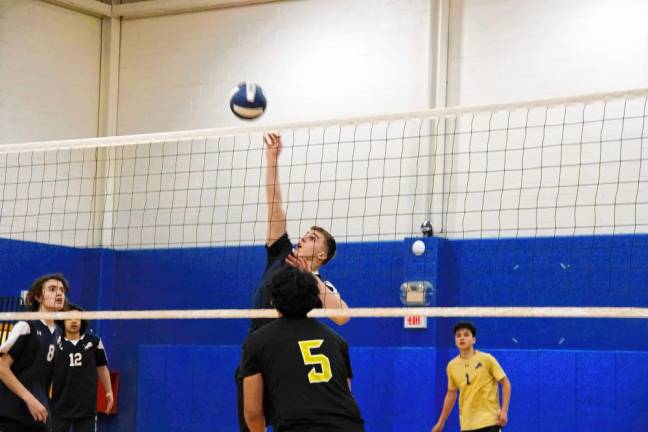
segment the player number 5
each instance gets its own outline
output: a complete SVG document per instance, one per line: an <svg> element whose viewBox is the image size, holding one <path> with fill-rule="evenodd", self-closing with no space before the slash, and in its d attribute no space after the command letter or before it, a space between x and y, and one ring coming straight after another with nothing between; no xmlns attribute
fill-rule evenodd
<svg viewBox="0 0 648 432"><path fill-rule="evenodd" d="M327 382L331 380L332 374L329 358L323 354L313 354L311 350L319 348L322 344L324 340L320 339L318 340L307 340L298 342L305 365L319 365L321 369L319 373L314 366L309 372L308 377L310 384Z"/></svg>

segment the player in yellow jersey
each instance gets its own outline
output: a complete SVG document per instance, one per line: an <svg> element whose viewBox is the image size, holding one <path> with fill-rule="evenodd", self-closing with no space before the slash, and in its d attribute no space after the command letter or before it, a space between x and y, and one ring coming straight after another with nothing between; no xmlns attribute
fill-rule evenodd
<svg viewBox="0 0 648 432"><path fill-rule="evenodd" d="M460 353L447 364L448 388L444 401L443 407L437 423L433 427L432 432L441 432L457 398L457 391L459 391L459 415L461 432L499 432L508 423L508 411L511 393L511 385L504 371L492 355L473 349L476 342L476 328L472 323L460 322L454 326L455 343ZM502 403L500 407L498 390L498 382L502 387Z"/></svg>

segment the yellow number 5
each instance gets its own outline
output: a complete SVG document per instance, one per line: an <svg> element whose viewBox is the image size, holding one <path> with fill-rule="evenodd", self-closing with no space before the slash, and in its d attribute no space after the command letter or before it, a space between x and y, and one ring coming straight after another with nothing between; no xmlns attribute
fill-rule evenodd
<svg viewBox="0 0 648 432"><path fill-rule="evenodd" d="M307 340L298 342L305 365L319 365L321 368L321 372L317 372L316 368L314 367L309 371L308 376L309 381L311 384L316 383L328 382L332 377L332 375L329 358L322 354L313 354L310 350L319 348L322 344L324 340L320 339L321 340Z"/></svg>

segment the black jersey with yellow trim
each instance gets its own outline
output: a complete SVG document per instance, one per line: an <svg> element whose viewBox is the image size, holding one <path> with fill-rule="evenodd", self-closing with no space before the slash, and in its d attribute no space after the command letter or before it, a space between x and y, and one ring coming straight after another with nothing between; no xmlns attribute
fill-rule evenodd
<svg viewBox="0 0 648 432"><path fill-rule="evenodd" d="M273 415L273 429L278 432L299 430L337 432L364 432L363 422L358 404L351 393L348 382L353 376L348 345L344 339L328 326L315 319L307 318L280 318L249 335L244 344L240 370L241 377L246 377L260 373L263 380L264 399Z"/></svg>

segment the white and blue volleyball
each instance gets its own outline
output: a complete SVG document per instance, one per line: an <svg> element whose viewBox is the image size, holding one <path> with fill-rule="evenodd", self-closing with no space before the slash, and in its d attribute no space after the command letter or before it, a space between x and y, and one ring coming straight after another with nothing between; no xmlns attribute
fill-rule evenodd
<svg viewBox="0 0 648 432"><path fill-rule="evenodd" d="M233 89L230 100L230 107L233 113L238 117L244 120L252 120L261 116L265 111L267 104L266 98L261 87L254 83L242 82Z"/></svg>

